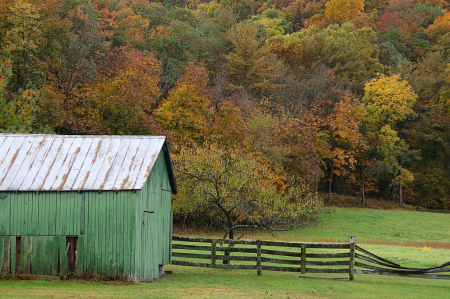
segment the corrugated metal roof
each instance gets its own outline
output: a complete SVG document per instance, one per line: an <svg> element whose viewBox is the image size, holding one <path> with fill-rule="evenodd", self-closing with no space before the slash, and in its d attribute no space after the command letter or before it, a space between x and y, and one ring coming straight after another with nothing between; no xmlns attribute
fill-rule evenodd
<svg viewBox="0 0 450 299"><path fill-rule="evenodd" d="M56 190L60 191L79 190L131 190L142 189L159 154L165 143L165 137L153 136L78 136L56 135L8 134L0 134L0 191L45 191ZM169 175L173 176L170 168ZM172 177L170 183L174 182Z"/></svg>

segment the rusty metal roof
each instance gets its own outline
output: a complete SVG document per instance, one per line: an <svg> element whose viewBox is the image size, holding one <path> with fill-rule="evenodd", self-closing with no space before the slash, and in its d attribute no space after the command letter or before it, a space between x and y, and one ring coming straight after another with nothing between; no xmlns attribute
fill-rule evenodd
<svg viewBox="0 0 450 299"><path fill-rule="evenodd" d="M142 189L159 154L165 144L165 137L153 136L86 136L15 134L0 134L0 191L49 191L53 190L62 191L85 190L131 190ZM174 187L173 173L169 163L169 173L171 183ZM166 159L170 163L166 145L164 146Z"/></svg>

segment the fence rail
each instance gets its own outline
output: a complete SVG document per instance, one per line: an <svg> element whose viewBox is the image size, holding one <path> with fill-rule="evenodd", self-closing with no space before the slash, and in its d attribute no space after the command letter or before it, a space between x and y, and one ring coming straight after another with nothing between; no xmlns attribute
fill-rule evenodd
<svg viewBox="0 0 450 299"><path fill-rule="evenodd" d="M273 271L298 272L302 274L311 273L346 273L351 276L350 270L351 258L351 244L325 244L286 242L265 241L257 240L226 240L199 238L180 237L174 236L172 248L172 264L178 265L215 268L242 269L256 269L258 274L261 275L263 271ZM344 250L347 252L328 252L324 253L310 252L306 253L310 248L316 251L329 250ZM185 259L195 259L191 261ZM222 264L218 263L222 260Z"/></svg>
<svg viewBox="0 0 450 299"><path fill-rule="evenodd" d="M350 236L350 242L345 244L325 244L267 241L257 240L240 240L197 238L173 236L172 253L172 264L176 265L215 268L240 269L256 269L259 276L264 271L277 271L307 273L345 273L349 275L349 280L354 280L354 274L390 275L438 279L450 279L450 275L436 274L450 272L450 262L432 268L415 268L405 267L376 255L356 245L354 236Z"/></svg>

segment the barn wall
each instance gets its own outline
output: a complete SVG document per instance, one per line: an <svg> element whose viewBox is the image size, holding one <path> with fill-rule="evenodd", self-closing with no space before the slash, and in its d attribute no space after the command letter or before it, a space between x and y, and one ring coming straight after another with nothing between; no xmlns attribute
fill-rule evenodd
<svg viewBox="0 0 450 299"><path fill-rule="evenodd" d="M151 173L148 181L142 190L142 195L136 203L136 249L135 253L136 261L136 280L142 280L159 276L159 266L169 263L170 259L171 241L171 234L172 230L171 223L171 192L169 178L165 160L162 152L160 152Z"/></svg>
<svg viewBox="0 0 450 299"><path fill-rule="evenodd" d="M90 275L95 277L110 276L125 276L137 281L159 276L159 265L170 263L171 237L171 197L170 184L163 153L160 152L147 182L142 190L133 191L77 192L0 192L0 273L16 272L16 263L18 273L66 275L67 269L66 236L76 236L78 241L78 253L77 270L79 274ZM20 244L20 260L16 262L16 252Z"/></svg>
<svg viewBox="0 0 450 299"><path fill-rule="evenodd" d="M78 248L77 272L97 277L106 276L122 276L133 277L135 264L134 248L135 210L135 202L141 195L141 191L108 191L104 192L46 192L0 193L0 245L0 262L0 271L15 272L16 268L8 265L15 265L17 237L20 237L20 265L17 269L19 273L63 275L67 273L67 267L66 236L77 236ZM5 250L9 251L7 255L3 254ZM15 260L8 263L9 258Z"/></svg>
<svg viewBox="0 0 450 299"><path fill-rule="evenodd" d="M85 192L86 207L85 212L86 217L85 226L85 242L79 246L79 268L81 265L84 273L99 277L106 275L111 276L121 276L132 277L135 270L134 241L135 219L135 201L140 196L141 191L120 191L116 192Z"/></svg>

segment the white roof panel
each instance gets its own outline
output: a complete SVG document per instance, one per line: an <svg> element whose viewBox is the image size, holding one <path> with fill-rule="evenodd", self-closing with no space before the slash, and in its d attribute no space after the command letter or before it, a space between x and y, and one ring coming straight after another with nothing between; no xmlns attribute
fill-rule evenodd
<svg viewBox="0 0 450 299"><path fill-rule="evenodd" d="M32 191L55 190L61 191L78 190L123 190L142 189L148 177L155 160L165 143L165 137L155 136L83 136L16 134L0 134L0 191Z"/></svg>

